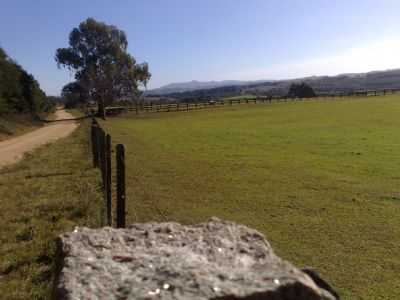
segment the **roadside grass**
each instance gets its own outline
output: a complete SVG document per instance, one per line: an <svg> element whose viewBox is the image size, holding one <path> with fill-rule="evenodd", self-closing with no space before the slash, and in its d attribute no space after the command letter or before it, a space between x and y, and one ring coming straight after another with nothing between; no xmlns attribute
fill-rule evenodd
<svg viewBox="0 0 400 300"><path fill-rule="evenodd" d="M201 222L213 215L246 224L263 232L279 255L299 266L313 266L338 290L344 299L400 299L400 184L400 96L393 96L335 100L316 100L303 102L232 106L216 110L144 114L138 116L131 114L101 123L111 134L114 142L126 145L128 223L136 222L172 220L187 223Z"/></svg>
<svg viewBox="0 0 400 300"><path fill-rule="evenodd" d="M34 120L30 114L25 115L10 115L0 116L0 141L5 140L12 137L23 134L38 128L44 124L38 120Z"/></svg>
<svg viewBox="0 0 400 300"><path fill-rule="evenodd" d="M50 295L54 265L55 247L54 239L58 234L73 230L74 226L82 225L95 227L99 226L101 195L99 189L100 177L97 170L92 169L88 145L88 124L84 123L69 137L43 147L26 156L20 163L0 170L0 299L49 299Z"/></svg>
<svg viewBox="0 0 400 300"><path fill-rule="evenodd" d="M30 114L26 113L27 114L12 114L4 115L0 116L0 141L15 137L29 132L34 130L44 125L44 123L40 119L45 119L51 120L55 118L54 111L50 112L44 112L38 114L39 119L35 118Z"/></svg>

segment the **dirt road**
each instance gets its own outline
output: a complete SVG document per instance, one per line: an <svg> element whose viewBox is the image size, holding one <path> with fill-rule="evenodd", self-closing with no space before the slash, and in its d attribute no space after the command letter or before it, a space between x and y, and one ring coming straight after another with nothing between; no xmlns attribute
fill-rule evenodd
<svg viewBox="0 0 400 300"><path fill-rule="evenodd" d="M76 129L78 125L75 121L65 121L61 122L55 122L36 130L26 134L1 142L0 143L0 168L14 163L21 159L24 154L40 146L60 138L66 137ZM64 110L57 110L55 114L57 120L73 118L73 116Z"/></svg>

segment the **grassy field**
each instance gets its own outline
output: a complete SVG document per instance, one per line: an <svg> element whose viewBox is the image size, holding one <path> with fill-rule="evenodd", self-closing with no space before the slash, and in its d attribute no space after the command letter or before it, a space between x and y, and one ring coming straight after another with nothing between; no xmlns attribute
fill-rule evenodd
<svg viewBox="0 0 400 300"><path fill-rule="evenodd" d="M246 99L253 99L258 98L254 95L250 95L252 94L246 95L248 94L243 94L243 95L228 97L224 98L224 100L231 100Z"/></svg>
<svg viewBox="0 0 400 300"><path fill-rule="evenodd" d="M232 106L223 109L173 113L130 115L102 123L112 135L115 142L126 144L127 174L128 218L130 222L174 220L186 223L194 223L216 216L246 224L264 233L278 254L300 266L313 266L338 289L344 299L400 299L400 184L400 96L388 96L343 100Z"/></svg>
<svg viewBox="0 0 400 300"><path fill-rule="evenodd" d="M100 223L100 203L99 182L100 178L98 172L92 168L88 147L87 124L83 125L69 137L35 151L18 164L0 171L0 299L48 299L51 286L53 264L55 249L54 238L60 233L73 230L74 226L83 225L98 227Z"/></svg>

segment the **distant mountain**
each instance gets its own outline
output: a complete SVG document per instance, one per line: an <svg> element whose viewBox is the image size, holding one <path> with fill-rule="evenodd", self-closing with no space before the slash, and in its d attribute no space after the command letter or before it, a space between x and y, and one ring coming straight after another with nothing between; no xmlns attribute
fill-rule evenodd
<svg viewBox="0 0 400 300"><path fill-rule="evenodd" d="M280 96L286 94L291 84L298 82L304 82L312 86L317 94L326 93L331 93L346 92L362 90L400 89L400 69L382 71L374 71L366 73L356 73L342 74L334 76L314 76L295 79L270 81L265 80L251 81L237 81L233 80L204 82L192 81L193 82L171 84L158 89L148 91L146 96L160 96L180 99L213 98L217 98L229 96L235 96L243 94L270 95L275 95Z"/></svg>
<svg viewBox="0 0 400 300"><path fill-rule="evenodd" d="M247 81L233 80L213 81L209 81L201 82L203 81L191 80L193 81L178 83L173 83L154 89L146 91L146 94L157 95L163 95L173 93L177 93L197 90L204 89L210 89L219 87L230 86L237 86L253 84L264 82L268 80Z"/></svg>

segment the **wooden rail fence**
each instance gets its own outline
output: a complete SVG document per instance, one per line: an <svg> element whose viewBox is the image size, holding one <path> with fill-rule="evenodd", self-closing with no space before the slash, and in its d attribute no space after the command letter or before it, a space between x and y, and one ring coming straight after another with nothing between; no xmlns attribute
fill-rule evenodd
<svg viewBox="0 0 400 300"><path fill-rule="evenodd" d="M113 222L113 216L112 212L113 208L112 195L112 143L111 136L102 129L95 118L93 117L91 127L91 146L92 150L93 166L100 169L102 181L102 188L104 197L104 201L106 224L107 226L111 226L115 225L118 228L124 228L126 223L125 198L125 154L124 145L120 144L116 145L116 184L117 188L115 209L115 222Z"/></svg>
<svg viewBox="0 0 400 300"><path fill-rule="evenodd" d="M145 102L137 103L133 106L108 108L111 112L114 108L119 111L135 111L136 114L143 113L170 112L187 111L211 108L215 108L243 104L269 104L273 102L280 102L299 101L323 99L326 100L332 100L347 97L364 97L388 95L396 93L400 90L394 89L383 89L381 90L374 90L358 91L346 93L326 94L321 94L311 98L293 98L281 96L262 96L237 98L218 100L214 100L203 102L188 102L166 103Z"/></svg>

